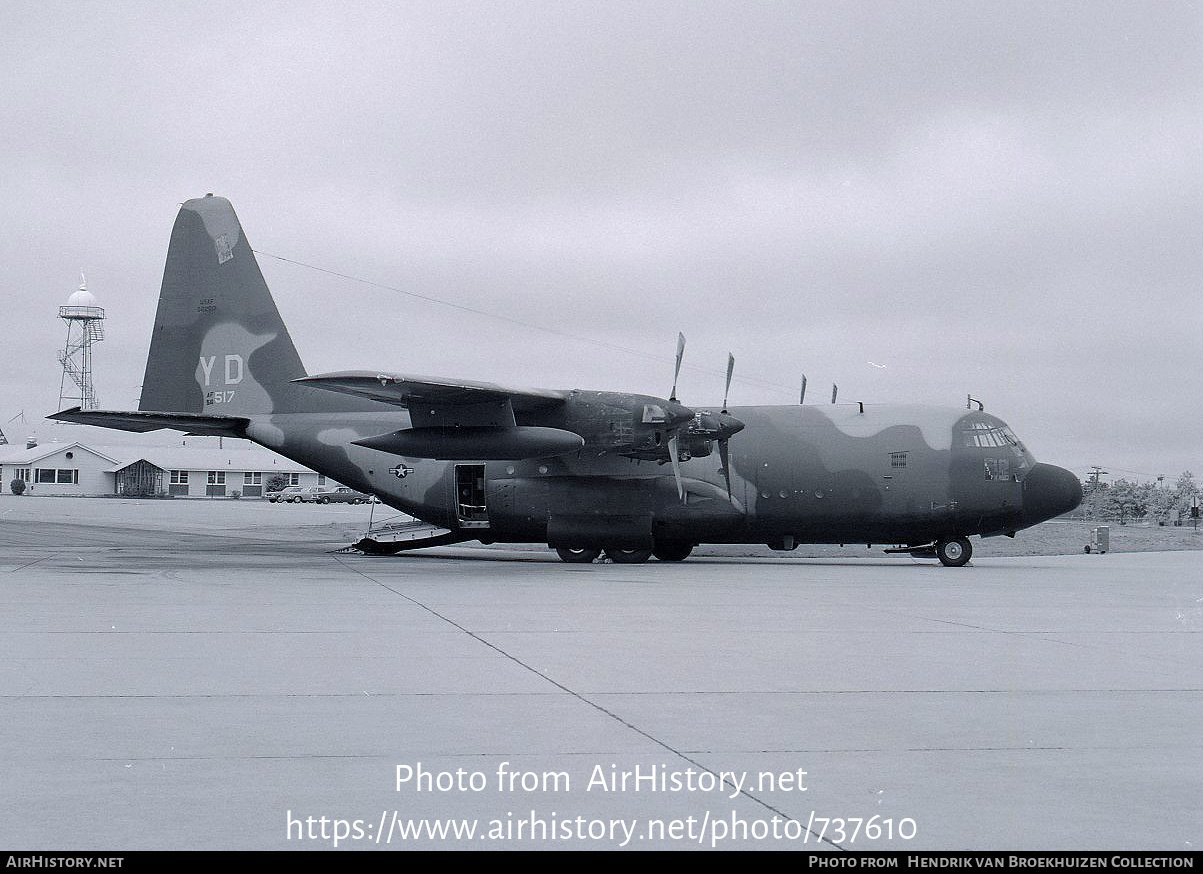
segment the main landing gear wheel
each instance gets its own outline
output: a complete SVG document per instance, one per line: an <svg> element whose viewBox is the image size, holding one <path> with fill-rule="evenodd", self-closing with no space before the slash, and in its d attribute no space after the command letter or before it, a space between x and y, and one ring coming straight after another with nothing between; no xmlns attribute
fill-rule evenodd
<svg viewBox="0 0 1203 874"><path fill-rule="evenodd" d="M968 539L961 537L949 539L941 539L936 543L935 548L937 557L944 566L955 567L962 567L970 560L972 553L972 547Z"/></svg>
<svg viewBox="0 0 1203 874"><path fill-rule="evenodd" d="M657 543L653 550L653 554L659 561L674 562L679 562L685 560L691 553L693 545L688 543L672 542L665 543Z"/></svg>
<svg viewBox="0 0 1203 874"><path fill-rule="evenodd" d="M605 552L608 558L614 563L631 564L646 562L652 556L652 550L646 549L630 549L606 548Z"/></svg>
<svg viewBox="0 0 1203 874"><path fill-rule="evenodd" d="M557 554L562 561L568 563L590 563L600 556L602 550L590 548L571 548L561 547L556 549Z"/></svg>

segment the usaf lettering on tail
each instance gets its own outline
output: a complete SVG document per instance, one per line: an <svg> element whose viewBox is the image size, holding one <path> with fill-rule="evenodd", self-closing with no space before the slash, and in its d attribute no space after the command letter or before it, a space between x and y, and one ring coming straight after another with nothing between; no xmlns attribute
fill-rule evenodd
<svg viewBox="0 0 1203 874"><path fill-rule="evenodd" d="M675 381L668 399L620 392L532 389L373 370L307 375L229 201L209 195L183 204L172 232L139 411L66 410L50 418L134 431L173 428L191 433L246 437L428 523L430 533L392 542L365 540L361 546L383 552L462 541L547 543L567 562L590 562L604 551L614 562L681 561L700 543L760 543L781 550L805 543L892 543L894 550L936 556L946 565L964 565L971 555L970 536L1009 535L1068 511L1081 501L1080 483L1070 471L1037 462L1004 422L980 410L853 404L689 408L677 399ZM678 373L685 343L681 336L677 351Z"/></svg>

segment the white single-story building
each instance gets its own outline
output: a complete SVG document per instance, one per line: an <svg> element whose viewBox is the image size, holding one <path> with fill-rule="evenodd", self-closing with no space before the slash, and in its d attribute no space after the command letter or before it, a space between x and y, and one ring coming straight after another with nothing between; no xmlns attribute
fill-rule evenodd
<svg viewBox="0 0 1203 874"><path fill-rule="evenodd" d="M209 497L262 497L271 478L279 473L287 486L338 485L326 477L266 449L239 441L232 447L205 445L157 447L135 446L91 446L78 442L51 443L22 448L10 445L0 446L0 484L10 493L14 479L24 482L26 495L101 495Z"/></svg>

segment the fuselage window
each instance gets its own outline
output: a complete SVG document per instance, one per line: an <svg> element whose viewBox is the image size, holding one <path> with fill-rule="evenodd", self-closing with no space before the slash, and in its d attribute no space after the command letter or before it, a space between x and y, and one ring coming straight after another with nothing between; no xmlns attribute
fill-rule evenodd
<svg viewBox="0 0 1203 874"><path fill-rule="evenodd" d="M985 460L986 480L1011 480L1010 464L1009 460L1004 458L989 458Z"/></svg>
<svg viewBox="0 0 1203 874"><path fill-rule="evenodd" d="M890 455L891 468L905 468L907 465L907 452L895 452Z"/></svg>

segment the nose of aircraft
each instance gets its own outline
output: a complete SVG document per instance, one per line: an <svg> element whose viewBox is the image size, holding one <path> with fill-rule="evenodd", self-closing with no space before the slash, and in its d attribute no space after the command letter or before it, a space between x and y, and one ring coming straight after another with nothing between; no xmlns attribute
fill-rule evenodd
<svg viewBox="0 0 1203 874"><path fill-rule="evenodd" d="M1079 505L1083 495L1080 480L1070 471L1050 464L1036 463L1023 481L1023 518L1026 525L1033 525L1070 511Z"/></svg>

